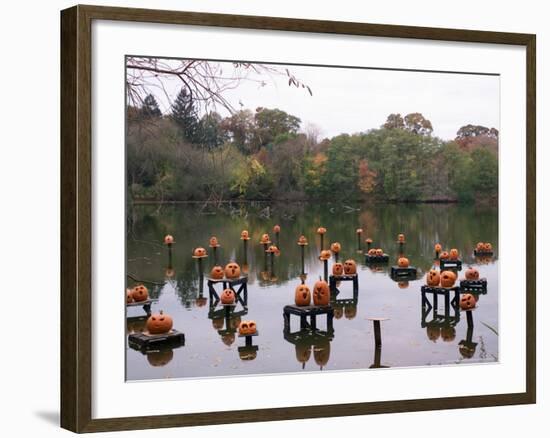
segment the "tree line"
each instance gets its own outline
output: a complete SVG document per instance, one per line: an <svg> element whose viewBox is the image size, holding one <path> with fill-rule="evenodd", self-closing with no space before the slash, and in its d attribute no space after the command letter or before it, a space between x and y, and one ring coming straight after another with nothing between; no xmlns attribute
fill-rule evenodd
<svg viewBox="0 0 550 438"><path fill-rule="evenodd" d="M314 200L347 201L449 201L476 202L495 201L498 193L498 133L497 129L476 125L460 126L453 141L444 141L432 135L432 123L420 113L390 114L382 126L362 132L320 139L316 128L303 127L299 118L276 108L241 109L224 118L214 111L200 115L191 96L184 87L173 102L169 114L163 115L153 95L148 95L140 106L127 106L127 177L129 198L133 201L151 200L162 201L282 200L291 201Z"/></svg>

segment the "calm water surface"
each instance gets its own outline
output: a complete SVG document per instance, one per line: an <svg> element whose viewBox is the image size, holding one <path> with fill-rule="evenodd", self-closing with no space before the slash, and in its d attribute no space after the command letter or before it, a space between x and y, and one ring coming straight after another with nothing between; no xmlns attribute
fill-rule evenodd
<svg viewBox="0 0 550 438"><path fill-rule="evenodd" d="M399 367L498 361L498 213L496 208L449 205L316 206L305 204L280 205L250 204L226 204L221 207L181 204L168 206L148 205L134 206L130 209L127 240L127 272L136 278L158 284L146 283L153 298L158 299L153 305L152 312L163 310L174 318L174 328L185 334L185 346L143 353L127 347L127 380L177 378L329 370L364 369L372 366ZM324 247L335 241L342 243L341 261L351 257L358 262L359 290L354 302L351 282L342 282L335 308L333 339L305 335L291 342L285 338L283 331L283 307L294 302L294 289L301 281L302 263L300 247L296 243L299 235L304 234L309 240L304 259L305 283L311 287L323 274L323 265L318 259L320 241L315 231L320 225L327 228ZM475 266L488 281L487 294L481 295L473 315L473 330L468 328L465 312L458 312L459 322L439 318L439 324L430 324L435 314L444 315L444 300L440 298L438 307L427 314L423 313L420 288L424 282L424 273L434 265L433 245L439 241L445 249L457 248L465 265L459 275L461 279L468 264ZM235 259L248 273L248 302L246 307L239 305L230 319L225 319L219 307L211 309L206 280L199 277L196 260L191 258L192 248L199 246L207 247L210 256L204 260L205 275L215 263L207 241L215 234L221 244L217 256L220 265ZM395 263L398 252L396 237L398 233L405 233L407 241L403 251L419 272L416 280L397 282L389 276L389 267ZM359 249L355 229L364 228L363 241L369 237L391 257L387 266L367 266ZM274 258L273 267L259 243L261 234L268 232L274 241L272 230L274 224L281 225L280 242L281 255ZM235 333L239 321L250 319L257 321L259 335L252 339L257 349L242 348L246 342ZM127 308L127 333L142 331L145 326L145 312L139 307ZM491 259L475 259L471 251L477 241L492 242L495 252ZM371 317L390 318L382 323L382 350L376 355ZM170 265L168 250L162 243L164 234L172 234L175 240ZM240 236L241 229L248 229L251 237L246 254ZM292 320L292 331L299 331L298 318ZM321 330L327 328L324 319L320 317L318 324Z"/></svg>

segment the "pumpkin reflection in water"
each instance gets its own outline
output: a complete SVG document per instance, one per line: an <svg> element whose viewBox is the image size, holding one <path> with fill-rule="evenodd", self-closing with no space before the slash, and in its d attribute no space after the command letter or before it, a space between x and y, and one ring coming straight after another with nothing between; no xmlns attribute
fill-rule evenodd
<svg viewBox="0 0 550 438"><path fill-rule="evenodd" d="M313 351L314 359L317 365L319 365L321 370L329 361L330 357L330 341L327 339L319 339L313 346Z"/></svg>
<svg viewBox="0 0 550 438"><path fill-rule="evenodd" d="M459 345L459 351L462 357L466 359L471 359L474 355L476 351L476 347L474 345L467 343L462 343L460 344Z"/></svg>
<svg viewBox="0 0 550 438"><path fill-rule="evenodd" d="M350 303L345 305L344 310L344 314L346 319L351 320L355 318L357 314L357 305L353 303Z"/></svg>
<svg viewBox="0 0 550 438"><path fill-rule="evenodd" d="M153 351L147 353L147 359L150 365L154 367L161 367L167 365L173 358L174 354L172 349L163 349L165 350Z"/></svg>
<svg viewBox="0 0 550 438"><path fill-rule="evenodd" d="M341 319L344 314L344 308L343 304L333 303L334 318L339 319Z"/></svg>
<svg viewBox="0 0 550 438"><path fill-rule="evenodd" d="M256 359L257 355L257 351L256 349L243 347L243 348L239 349L239 358L243 361L248 361Z"/></svg>
<svg viewBox="0 0 550 438"><path fill-rule="evenodd" d="M306 340L300 340L295 345L295 353L297 361L302 364L302 368L304 368L306 363L308 362L311 356L311 351L312 349L310 343Z"/></svg>
<svg viewBox="0 0 550 438"><path fill-rule="evenodd" d="M441 334L440 328L436 326L427 326L426 329L428 339L434 343L440 338Z"/></svg>
<svg viewBox="0 0 550 438"><path fill-rule="evenodd" d="M202 297L200 296L195 299L195 305L198 307L203 307L207 304L207 300L208 301L206 297Z"/></svg>
<svg viewBox="0 0 550 438"><path fill-rule="evenodd" d="M468 280L479 280L479 272L476 268L472 267L469 267L465 272L465 278Z"/></svg>
<svg viewBox="0 0 550 438"><path fill-rule="evenodd" d="M444 342L453 342L456 336L456 330L454 327L450 326L445 326L441 328L441 337Z"/></svg>
<svg viewBox="0 0 550 438"><path fill-rule="evenodd" d="M225 321L223 317L219 318L217 318L212 320L212 325L215 330L220 330L224 327Z"/></svg>
<svg viewBox="0 0 550 438"><path fill-rule="evenodd" d="M241 317L239 316L234 316L229 320L227 329L236 330L240 325L241 321Z"/></svg>
<svg viewBox="0 0 550 438"><path fill-rule="evenodd" d="M173 268L169 267L168 266L165 270L165 277L168 278L173 278L175 274L175 270Z"/></svg>
<svg viewBox="0 0 550 438"><path fill-rule="evenodd" d="M233 333L227 333L221 336L222 343L223 342L226 346L230 346L234 343L235 339L235 334Z"/></svg>
<svg viewBox="0 0 550 438"><path fill-rule="evenodd" d="M402 289L407 289L409 286L409 281L401 281L397 283L399 288Z"/></svg>

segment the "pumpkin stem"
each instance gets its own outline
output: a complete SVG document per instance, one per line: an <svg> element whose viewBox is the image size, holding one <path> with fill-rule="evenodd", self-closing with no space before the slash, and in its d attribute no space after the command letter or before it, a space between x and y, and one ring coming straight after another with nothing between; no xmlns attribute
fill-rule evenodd
<svg viewBox="0 0 550 438"><path fill-rule="evenodd" d="M160 313L161 316L163 314L163 310L160 310L159 314Z"/></svg>

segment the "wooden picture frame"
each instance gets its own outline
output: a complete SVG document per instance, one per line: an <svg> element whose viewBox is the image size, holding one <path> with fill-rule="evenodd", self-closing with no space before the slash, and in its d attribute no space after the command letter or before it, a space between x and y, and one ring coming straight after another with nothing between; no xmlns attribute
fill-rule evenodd
<svg viewBox="0 0 550 438"><path fill-rule="evenodd" d="M535 75L536 35L527 34L324 21L266 17L87 6L76 6L61 12L61 426L75 432L88 432L169 427L342 416L536 403L536 287L535 283L536 225L536 174L535 170L536 106L536 79ZM93 20L105 20L288 31L461 42L468 42L523 46L526 50L526 143L527 147L526 238L526 391L521 393L359 403L222 412L99 419L92 419L92 296L92 259L91 255L92 241L92 158L91 154L92 110L91 71L92 67L91 28Z"/></svg>

